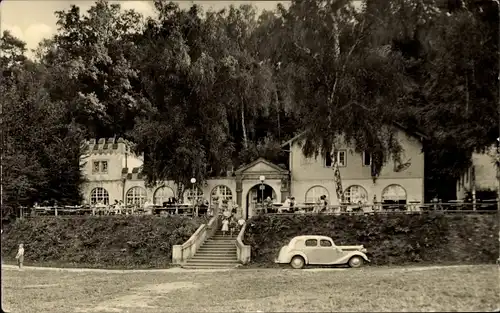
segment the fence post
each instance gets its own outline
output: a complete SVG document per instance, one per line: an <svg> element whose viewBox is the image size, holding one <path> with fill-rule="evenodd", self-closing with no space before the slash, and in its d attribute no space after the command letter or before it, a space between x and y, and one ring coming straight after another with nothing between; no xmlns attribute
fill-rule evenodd
<svg viewBox="0 0 500 313"><path fill-rule="evenodd" d="M55 210L55 216L58 216L58 209L56 205Z"/></svg>

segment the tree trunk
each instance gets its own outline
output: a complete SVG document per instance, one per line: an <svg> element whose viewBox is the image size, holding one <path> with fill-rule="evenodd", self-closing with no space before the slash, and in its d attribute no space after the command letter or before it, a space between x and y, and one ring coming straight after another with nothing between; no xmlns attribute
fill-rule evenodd
<svg viewBox="0 0 500 313"><path fill-rule="evenodd" d="M248 140L246 128L245 123L244 105L242 103L241 110L241 120L243 135L243 142L245 150L247 147L248 149Z"/></svg>
<svg viewBox="0 0 500 313"><path fill-rule="evenodd" d="M339 168L338 165L338 158L337 151L334 144L331 154L332 164L332 169L334 173L334 177L335 187L337 198L340 205L344 200L344 196L343 192L342 181Z"/></svg>
<svg viewBox="0 0 500 313"><path fill-rule="evenodd" d="M465 115L467 120L468 120L469 112L469 105L470 99L469 92L469 88L468 71L465 76L465 81L466 85L465 88L466 98L466 102Z"/></svg>
<svg viewBox="0 0 500 313"><path fill-rule="evenodd" d="M281 109L279 100L278 96L278 92L276 88L275 93L275 100L277 112L277 119L278 135L278 139L281 143L281 133L280 128L281 130L280 119L280 109Z"/></svg>
<svg viewBox="0 0 500 313"><path fill-rule="evenodd" d="M339 35L338 18L338 14L336 11L333 16L334 23L333 24L333 30L332 28L334 42L335 52L335 57L337 60L338 61L339 56L340 58L340 42Z"/></svg>
<svg viewBox="0 0 500 313"><path fill-rule="evenodd" d="M336 149L335 144L333 144L333 148L331 152L332 168L334 175L335 188L337 197L340 205L344 199L343 193L342 180L339 169L338 164L337 150ZM337 22L338 20L337 11L334 15L333 31L335 50L335 58L338 65L340 54L340 44L338 23ZM340 78L337 74L336 77L333 88L329 103L330 108L335 100L335 94L337 87L337 82ZM328 117L331 119L331 116Z"/></svg>
<svg viewBox="0 0 500 313"><path fill-rule="evenodd" d="M184 189L184 185L182 183L178 182L177 183L177 199L180 204L181 202L181 198L183 194Z"/></svg>

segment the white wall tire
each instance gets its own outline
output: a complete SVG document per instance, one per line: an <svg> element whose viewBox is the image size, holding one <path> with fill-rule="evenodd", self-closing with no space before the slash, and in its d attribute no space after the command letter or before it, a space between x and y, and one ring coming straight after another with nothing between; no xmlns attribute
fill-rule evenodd
<svg viewBox="0 0 500 313"><path fill-rule="evenodd" d="M351 268L358 268L362 266L364 262L363 258L359 256L354 256L350 258L348 264Z"/></svg>
<svg viewBox="0 0 500 313"><path fill-rule="evenodd" d="M302 269L305 265L305 261L303 257L299 256L294 256L291 261L290 264L292 268L297 269Z"/></svg>

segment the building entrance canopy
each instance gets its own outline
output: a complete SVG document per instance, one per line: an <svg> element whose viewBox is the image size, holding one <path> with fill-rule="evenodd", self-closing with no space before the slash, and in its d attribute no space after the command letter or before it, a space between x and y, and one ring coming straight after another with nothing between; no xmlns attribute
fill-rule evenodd
<svg viewBox="0 0 500 313"><path fill-rule="evenodd" d="M271 200L275 203L281 203L289 194L289 188L290 184L289 179L289 171L262 158L260 158L242 167L235 171L236 177L237 205L242 209L242 217L247 218L252 217L255 213L255 208L259 199L262 201L257 193L260 190L258 185L265 185L271 188L266 194L267 196L276 197ZM263 182L260 180L264 178Z"/></svg>

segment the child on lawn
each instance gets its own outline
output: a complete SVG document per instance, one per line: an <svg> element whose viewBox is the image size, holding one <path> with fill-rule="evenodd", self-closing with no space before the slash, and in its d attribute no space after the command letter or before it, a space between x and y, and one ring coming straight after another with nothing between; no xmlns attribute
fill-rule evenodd
<svg viewBox="0 0 500 313"><path fill-rule="evenodd" d="M18 263L19 269L20 270L22 270L24 258L24 248L22 242L19 246L18 252L15 258L16 258Z"/></svg>

